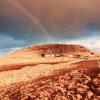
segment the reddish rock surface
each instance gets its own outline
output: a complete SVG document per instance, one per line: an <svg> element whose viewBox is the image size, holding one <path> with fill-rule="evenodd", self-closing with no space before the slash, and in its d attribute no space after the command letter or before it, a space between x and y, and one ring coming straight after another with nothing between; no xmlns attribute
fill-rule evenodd
<svg viewBox="0 0 100 100"><path fill-rule="evenodd" d="M47 45L43 45L33 46L30 48L27 49L32 50L38 52L40 54L44 53L47 54L57 54L61 55L65 54L69 54L74 53L72 54L77 53L82 53L82 52L84 53L88 53L90 50L82 46L78 45L74 45L60 44L45 44Z"/></svg>
<svg viewBox="0 0 100 100"><path fill-rule="evenodd" d="M46 77L39 79L33 81L23 82L0 88L0 99L3 100L100 100L100 68L96 67L89 69L82 69L78 70L78 69L67 72L65 70L60 73L59 75L51 76Z"/></svg>

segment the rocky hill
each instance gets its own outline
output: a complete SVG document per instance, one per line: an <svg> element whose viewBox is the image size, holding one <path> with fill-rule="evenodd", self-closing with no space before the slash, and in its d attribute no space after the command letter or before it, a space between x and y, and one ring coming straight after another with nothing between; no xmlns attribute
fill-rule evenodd
<svg viewBox="0 0 100 100"><path fill-rule="evenodd" d="M33 46L27 49L30 50L31 50L37 53L41 54L45 53L43 54L57 54L61 55L65 54L69 54L72 53L70 54L75 53L88 53L90 50L82 46L78 45L74 45L62 44L45 44L47 45L43 45Z"/></svg>
<svg viewBox="0 0 100 100"><path fill-rule="evenodd" d="M78 55L82 54L80 55L86 55L84 54L88 55L88 53L90 50L82 46L78 45L74 45L60 44L46 44L44 45L37 45L33 46L23 49L18 50L14 52L4 56L5 57L0 58L0 71L2 71L16 69L31 65L42 64L47 64L47 63L49 64L60 63L62 62L62 58L60 57L69 57L69 55ZM64 58L63 62L68 62L70 61L69 58ZM46 58L48 55L49 59ZM75 59L73 58L72 58L73 60Z"/></svg>

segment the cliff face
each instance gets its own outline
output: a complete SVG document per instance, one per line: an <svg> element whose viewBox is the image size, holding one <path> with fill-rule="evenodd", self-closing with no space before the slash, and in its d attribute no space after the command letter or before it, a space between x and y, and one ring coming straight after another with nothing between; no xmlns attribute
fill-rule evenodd
<svg viewBox="0 0 100 100"><path fill-rule="evenodd" d="M40 53L51 54L60 54L60 55L74 53L88 53L90 50L82 46L78 45L72 45L58 44L49 44L45 45L33 46L29 49L35 51L36 52L42 54Z"/></svg>

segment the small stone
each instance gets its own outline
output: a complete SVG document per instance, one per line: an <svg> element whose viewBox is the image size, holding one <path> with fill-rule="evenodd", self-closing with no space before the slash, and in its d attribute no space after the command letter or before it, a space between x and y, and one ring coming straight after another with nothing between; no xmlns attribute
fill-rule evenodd
<svg viewBox="0 0 100 100"><path fill-rule="evenodd" d="M88 92L88 96L90 99L93 95L93 92L89 91Z"/></svg>
<svg viewBox="0 0 100 100"><path fill-rule="evenodd" d="M76 95L77 99L77 100L81 100L82 98L83 97L79 94Z"/></svg>

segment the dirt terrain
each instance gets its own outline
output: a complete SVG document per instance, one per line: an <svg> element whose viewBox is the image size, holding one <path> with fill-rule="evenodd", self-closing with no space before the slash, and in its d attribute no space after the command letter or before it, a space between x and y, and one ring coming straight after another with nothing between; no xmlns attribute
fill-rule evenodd
<svg viewBox="0 0 100 100"><path fill-rule="evenodd" d="M88 55L88 54L90 50L82 46L76 45L72 45L56 44L49 44L47 45L42 45L34 46L27 48L18 50L12 53L7 55L0 58L0 71L4 71L17 69L27 66L31 66L39 64L50 64L57 63L68 62L73 60L77 60L74 58L74 59L70 57L67 56L70 55ZM51 56L50 55L54 57L44 57L42 56L43 54L47 56Z"/></svg>
<svg viewBox="0 0 100 100"><path fill-rule="evenodd" d="M86 48L78 45L67 45L51 44L53 45L48 44L50 45L33 46L29 48L19 50L13 53L7 55L0 58L0 100L99 100L100 98L100 62L99 57L94 56L92 57L83 57L86 56L91 51ZM44 54L49 55L49 56L44 56ZM79 55L83 56L81 59ZM70 57L68 55L74 55ZM54 54L51 57L50 55ZM78 55L78 57L75 56Z"/></svg>
<svg viewBox="0 0 100 100"><path fill-rule="evenodd" d="M21 82L5 86L0 88L0 99L3 100L100 100L100 69L99 67L87 68L84 67L84 69L82 68L73 70L69 70L69 71L64 69L62 70L57 71L51 75L49 73L49 76L46 76L33 80L25 81L27 82L21 81Z"/></svg>

